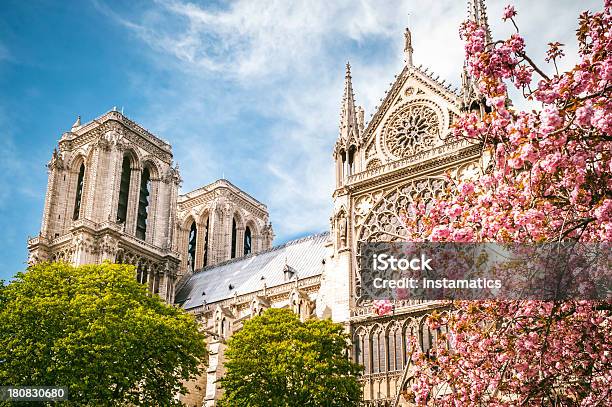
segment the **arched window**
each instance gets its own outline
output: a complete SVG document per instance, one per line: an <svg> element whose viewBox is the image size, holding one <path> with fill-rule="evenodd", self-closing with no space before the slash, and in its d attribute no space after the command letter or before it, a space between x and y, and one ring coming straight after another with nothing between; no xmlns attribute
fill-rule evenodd
<svg viewBox="0 0 612 407"><path fill-rule="evenodd" d="M381 333L378 329L373 335L372 342L372 364L373 370L372 368L372 373L377 373L383 371L381 365L384 364L384 359L381 358L381 348L383 344L381 340Z"/></svg>
<svg viewBox="0 0 612 407"><path fill-rule="evenodd" d="M348 154L348 162L347 175L352 175L354 172L355 168L354 161L355 152L355 148L354 146L349 149Z"/></svg>
<svg viewBox="0 0 612 407"><path fill-rule="evenodd" d="M224 337L228 334L228 322L226 318L224 317L223 316L221 323L221 336L225 336Z"/></svg>
<svg viewBox="0 0 612 407"><path fill-rule="evenodd" d="M148 212L150 189L150 173L148 168L145 168L142 173L141 180L139 198L138 215L137 219L136 232L136 237L144 241L146 237L147 223Z"/></svg>
<svg viewBox="0 0 612 407"><path fill-rule="evenodd" d="M187 259L188 270L193 271L195 270L196 254L197 232L197 228L195 220L191 226L189 234L188 245L188 261Z"/></svg>
<svg viewBox="0 0 612 407"><path fill-rule="evenodd" d="M209 227L209 217L206 222L205 232L204 245L204 254L203 265L205 268L208 264L208 247Z"/></svg>
<svg viewBox="0 0 612 407"><path fill-rule="evenodd" d="M396 370L395 365L395 341L394 328L388 332L388 335L386 336L387 346L387 357L385 361L387 365L387 370L392 371Z"/></svg>
<svg viewBox="0 0 612 407"><path fill-rule="evenodd" d="M371 371L370 346L371 342L369 338L365 337L364 340L363 345L363 357L364 373L367 374L373 373Z"/></svg>
<svg viewBox="0 0 612 407"><path fill-rule="evenodd" d="M73 220L79 219L82 199L83 188L85 167L84 163L82 163L79 170L76 189L75 202L73 216Z"/></svg>
<svg viewBox="0 0 612 407"><path fill-rule="evenodd" d="M429 325L425 319L422 322L420 340L421 347L423 352L428 352L432 345L433 336L430 328Z"/></svg>
<svg viewBox="0 0 612 407"><path fill-rule="evenodd" d="M237 253L237 232L236 221L234 217L232 221L231 250L231 258L235 258Z"/></svg>
<svg viewBox="0 0 612 407"><path fill-rule="evenodd" d="M130 161L129 157L125 156L123 160L122 167L120 185L118 204L117 211L117 221L122 223L126 221L127 216L129 193L130 186L131 170Z"/></svg>
<svg viewBox="0 0 612 407"><path fill-rule="evenodd" d="M353 342L354 350L354 359L355 363L357 363L363 365L363 354L362 345L363 337L360 335L355 335L354 338L354 344Z"/></svg>
<svg viewBox="0 0 612 407"><path fill-rule="evenodd" d="M244 239L244 255L247 255L251 253L252 249L252 239L250 227L247 226L245 230Z"/></svg>
<svg viewBox="0 0 612 407"><path fill-rule="evenodd" d="M410 358L413 351L414 351L413 346L411 340L417 334L415 326L410 324L405 327L404 342L404 366L410 362ZM417 338L416 337L418 343L418 336Z"/></svg>
<svg viewBox="0 0 612 407"><path fill-rule="evenodd" d="M403 350L403 343L402 332L401 327L397 326L395 332L395 370L403 370L403 358L402 354Z"/></svg>

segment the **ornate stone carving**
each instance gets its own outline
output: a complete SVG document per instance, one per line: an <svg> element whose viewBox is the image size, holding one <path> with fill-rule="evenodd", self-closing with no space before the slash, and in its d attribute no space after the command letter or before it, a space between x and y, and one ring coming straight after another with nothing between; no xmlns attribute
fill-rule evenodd
<svg viewBox="0 0 612 407"><path fill-rule="evenodd" d="M446 193L449 182L441 178L427 178L412 181L389 191L376 202L366 215L362 217L363 223L361 227L357 232L357 251L363 242L390 242L407 240L407 231L399 215L408 209L409 204L419 200L425 202L426 206L430 204L433 198L439 197ZM359 275L355 274L355 295L359 305L361 297L361 286L367 282L360 281ZM370 201L366 197L357 205L358 211L364 211ZM356 258L360 256L359 251Z"/></svg>
<svg viewBox="0 0 612 407"><path fill-rule="evenodd" d="M48 168L51 170L56 169L60 169L58 170L64 169L64 161L61 154L59 153L58 153L57 149L54 149L52 154L52 158L48 164Z"/></svg>
<svg viewBox="0 0 612 407"><path fill-rule="evenodd" d="M433 147L440 136L440 120L436 111L432 108L422 103L408 105L398 111L391 117L386 125L383 142L387 150L393 155L398 158L403 158Z"/></svg>
<svg viewBox="0 0 612 407"><path fill-rule="evenodd" d="M161 177L162 182L168 184L172 182L173 182L178 185L182 184L182 179L180 175L179 166L177 163L173 168L171 164L166 171Z"/></svg>
<svg viewBox="0 0 612 407"><path fill-rule="evenodd" d="M347 239L347 219L345 214L343 210L339 215L338 218L338 227L339 235L340 247L346 247Z"/></svg>
<svg viewBox="0 0 612 407"><path fill-rule="evenodd" d="M378 167L382 165L381 161L377 159L373 159L369 161L366 166L366 170L369 170Z"/></svg>

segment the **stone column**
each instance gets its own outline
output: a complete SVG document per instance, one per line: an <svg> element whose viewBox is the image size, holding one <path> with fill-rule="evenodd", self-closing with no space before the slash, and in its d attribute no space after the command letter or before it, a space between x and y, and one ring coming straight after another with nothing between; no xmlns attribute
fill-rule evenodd
<svg viewBox="0 0 612 407"><path fill-rule="evenodd" d="M117 210L119 193L123 158L123 150L120 146L113 144L110 149L109 170L109 176L107 182L107 193L109 194L105 211L110 222L115 222L117 218Z"/></svg>
<svg viewBox="0 0 612 407"><path fill-rule="evenodd" d="M93 153L89 168L86 167L86 171L84 179L84 186L81 201L81 205L83 210L84 218L92 220L94 213L94 206L96 203L97 197L95 196L96 190L96 186L99 168L100 152L100 148L96 146L93 150Z"/></svg>
<svg viewBox="0 0 612 407"><path fill-rule="evenodd" d="M157 217L159 198L160 182L159 178L151 178L150 188L149 203L147 215L147 226L146 241L151 244L155 245L155 240L156 236L159 232L157 229Z"/></svg>
<svg viewBox="0 0 612 407"><path fill-rule="evenodd" d="M138 210L139 202L140 186L142 170L136 167L131 169L130 188L128 200L127 217L125 224L125 233L130 235L135 236L136 230L136 222Z"/></svg>
<svg viewBox="0 0 612 407"><path fill-rule="evenodd" d="M244 256L244 240L245 228L243 227L237 227L236 240L236 258Z"/></svg>
<svg viewBox="0 0 612 407"><path fill-rule="evenodd" d="M53 239L52 233L49 229L50 224L56 223L56 215L52 208L57 205L56 200L56 181L59 170L53 159L48 166L48 180L43 213L40 235L48 238ZM57 230L57 227L51 227L52 230ZM52 214L54 219L51 219Z"/></svg>

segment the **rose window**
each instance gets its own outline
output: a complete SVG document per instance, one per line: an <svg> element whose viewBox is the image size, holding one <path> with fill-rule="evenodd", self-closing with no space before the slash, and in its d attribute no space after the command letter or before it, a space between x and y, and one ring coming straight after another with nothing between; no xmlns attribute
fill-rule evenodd
<svg viewBox="0 0 612 407"><path fill-rule="evenodd" d="M436 141L439 137L440 130L439 119L435 111L431 108L422 104L408 106L391 117L387 129L385 140L386 147L391 153L397 157L406 157L427 149L434 146Z"/></svg>

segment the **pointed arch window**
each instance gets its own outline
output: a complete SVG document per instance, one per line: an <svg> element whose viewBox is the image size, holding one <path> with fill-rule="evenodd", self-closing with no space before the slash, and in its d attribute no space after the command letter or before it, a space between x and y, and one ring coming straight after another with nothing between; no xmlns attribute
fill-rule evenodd
<svg viewBox="0 0 612 407"><path fill-rule="evenodd" d="M355 156L355 152L356 150L354 146L351 146L348 152L348 158L347 175L349 176L355 173L355 164L354 160Z"/></svg>
<svg viewBox="0 0 612 407"><path fill-rule="evenodd" d="M197 228L195 220L191 226L189 234L188 245L188 270L193 272L195 269L196 255L197 233Z"/></svg>
<svg viewBox="0 0 612 407"><path fill-rule="evenodd" d="M402 354L403 350L403 346L404 340L402 336L402 329L398 326L395 331L395 370L403 370L403 356Z"/></svg>
<svg viewBox="0 0 612 407"><path fill-rule="evenodd" d="M355 362L361 365L364 365L364 359L363 348L364 336L360 334L356 334L358 335L355 335L354 346L354 352Z"/></svg>
<svg viewBox="0 0 612 407"><path fill-rule="evenodd" d="M126 155L123 160L122 167L120 185L119 196L117 210L117 221L123 224L126 220L127 216L129 193L130 186L131 170L130 159Z"/></svg>
<svg viewBox="0 0 612 407"><path fill-rule="evenodd" d="M371 341L367 336L364 340L363 345L363 356L364 374L368 374L372 373L371 369L371 365L370 348Z"/></svg>
<svg viewBox="0 0 612 407"><path fill-rule="evenodd" d="M245 230L244 239L244 255L249 255L252 251L252 238L251 231L250 227L247 226Z"/></svg>
<svg viewBox="0 0 612 407"><path fill-rule="evenodd" d="M231 250L231 257L232 259L236 257L237 251L237 232L236 221L234 217L232 221Z"/></svg>
<svg viewBox="0 0 612 407"><path fill-rule="evenodd" d="M147 224L150 190L150 182L151 184L149 168L145 168L142 173L141 180L139 198L138 215L137 219L136 232L136 237L144 241L146 237Z"/></svg>
<svg viewBox="0 0 612 407"><path fill-rule="evenodd" d="M79 219L82 200L82 197L84 181L85 165L82 163L79 170L77 181L75 200L74 210L73 215L73 220Z"/></svg>
<svg viewBox="0 0 612 407"><path fill-rule="evenodd" d="M204 252L203 265L205 268L208 264L208 253L209 223L209 217L206 222L205 232L204 245Z"/></svg>
<svg viewBox="0 0 612 407"><path fill-rule="evenodd" d="M426 353L430 350L432 342L432 333L428 323L424 322L422 322L421 337L421 348L424 353Z"/></svg>
<svg viewBox="0 0 612 407"><path fill-rule="evenodd" d="M372 373L377 373L381 371L380 368L379 349L380 345L379 336L379 332L375 332L372 339L372 356L373 354L372 363Z"/></svg>

